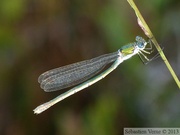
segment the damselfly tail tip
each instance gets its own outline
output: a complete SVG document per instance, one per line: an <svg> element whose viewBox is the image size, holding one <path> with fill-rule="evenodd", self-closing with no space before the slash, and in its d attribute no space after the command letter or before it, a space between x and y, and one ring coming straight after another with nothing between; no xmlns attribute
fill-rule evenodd
<svg viewBox="0 0 180 135"><path fill-rule="evenodd" d="M37 107L33 110L34 114L39 114L44 111L42 108L42 106L39 106Z"/></svg>
<svg viewBox="0 0 180 135"><path fill-rule="evenodd" d="M36 115L42 113L37 110L35 108L33 111L35 115L36 113Z"/></svg>
<svg viewBox="0 0 180 135"><path fill-rule="evenodd" d="M39 114L46 110L50 107L50 104L47 103L49 102L45 103L37 107L33 110L34 112L34 114Z"/></svg>

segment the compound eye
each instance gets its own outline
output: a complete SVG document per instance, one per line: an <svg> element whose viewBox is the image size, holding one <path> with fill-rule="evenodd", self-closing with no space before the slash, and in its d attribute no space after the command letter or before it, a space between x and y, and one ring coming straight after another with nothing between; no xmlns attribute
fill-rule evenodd
<svg viewBox="0 0 180 135"><path fill-rule="evenodd" d="M140 36L136 36L136 41L138 41L142 38Z"/></svg>
<svg viewBox="0 0 180 135"><path fill-rule="evenodd" d="M139 43L138 44L139 49L140 48L144 48L144 44L145 43L141 42Z"/></svg>

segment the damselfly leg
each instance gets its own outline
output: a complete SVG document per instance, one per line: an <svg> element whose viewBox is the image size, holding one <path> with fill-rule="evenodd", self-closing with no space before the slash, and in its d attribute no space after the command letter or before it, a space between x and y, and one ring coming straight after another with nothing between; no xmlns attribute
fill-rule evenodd
<svg viewBox="0 0 180 135"><path fill-rule="evenodd" d="M151 61L157 59L159 57L159 53L157 53L151 58L149 58L145 55L149 55L153 53L154 51L151 40L149 38L149 41L147 42L149 45L150 46L145 46L147 47L143 50L139 51L138 55L141 60L143 63L143 64L147 64Z"/></svg>

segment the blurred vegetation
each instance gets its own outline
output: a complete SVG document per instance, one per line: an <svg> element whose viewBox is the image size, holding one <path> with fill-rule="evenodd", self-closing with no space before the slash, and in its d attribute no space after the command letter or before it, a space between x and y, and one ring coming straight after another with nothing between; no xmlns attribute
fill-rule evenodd
<svg viewBox="0 0 180 135"><path fill-rule="evenodd" d="M34 115L32 110L37 106L55 97L66 90L52 93L46 93L40 89L37 79L40 74L50 69L97 56L118 50L121 46L134 41L136 35L140 35L146 38L136 22L136 18L134 12L125 0L50 0L52 1L34 0L1 0L0 3L0 101L0 134L5 135L44 135L48 134L63 135L116 135L123 134L123 127L178 127L180 123L179 119L180 115L180 108L178 103L180 102L180 94L178 88L161 59L153 61L147 65L143 65L137 56L123 63L112 73L107 77L94 85L79 93L59 103L43 113L39 115ZM160 43L164 48L165 53L176 73L180 76L180 37L179 39L180 31L180 0L136 0L137 5L145 18L152 31Z"/></svg>

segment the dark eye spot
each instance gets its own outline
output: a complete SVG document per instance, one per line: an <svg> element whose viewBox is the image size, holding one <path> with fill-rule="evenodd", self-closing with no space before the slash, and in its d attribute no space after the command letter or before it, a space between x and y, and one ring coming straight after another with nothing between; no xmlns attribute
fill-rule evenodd
<svg viewBox="0 0 180 135"><path fill-rule="evenodd" d="M138 47L141 48L145 47L144 46L144 43L140 42L142 43L138 43Z"/></svg>
<svg viewBox="0 0 180 135"><path fill-rule="evenodd" d="M142 40L141 39L141 37L140 36L136 36L136 41Z"/></svg>

